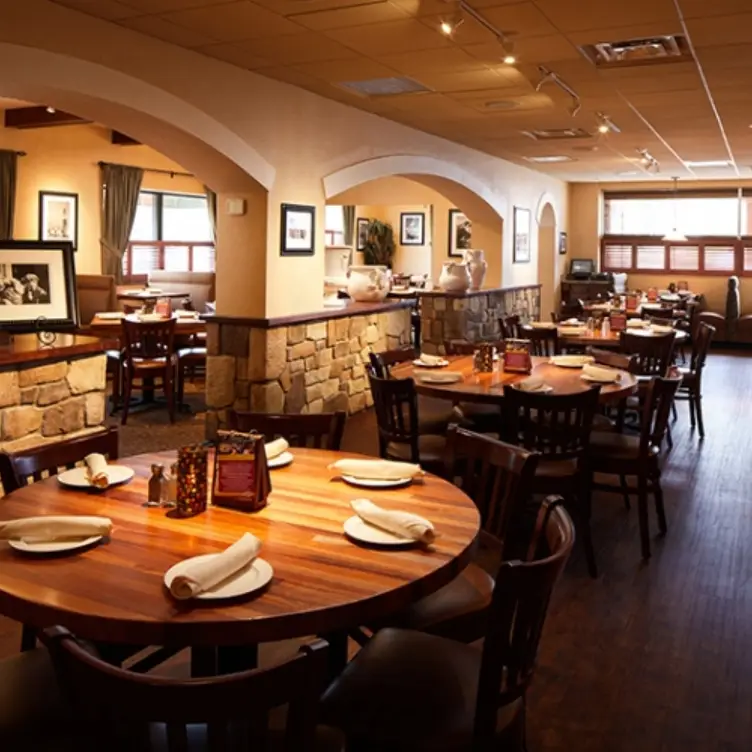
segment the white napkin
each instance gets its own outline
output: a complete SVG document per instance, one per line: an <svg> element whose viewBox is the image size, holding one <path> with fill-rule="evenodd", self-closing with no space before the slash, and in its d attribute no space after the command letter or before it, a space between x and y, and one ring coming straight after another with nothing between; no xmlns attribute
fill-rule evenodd
<svg viewBox="0 0 752 752"><path fill-rule="evenodd" d="M565 326L579 326L583 325L579 319L575 317L576 318L570 318L559 323Z"/></svg>
<svg viewBox="0 0 752 752"><path fill-rule="evenodd" d="M564 335L578 335L583 334L587 332L587 327L582 325L579 326L563 325L558 326L559 334Z"/></svg>
<svg viewBox="0 0 752 752"><path fill-rule="evenodd" d="M87 469L88 479L92 486L101 489L107 488L110 484L110 480L108 472L108 464L105 456L99 453L92 453L83 458Z"/></svg>
<svg viewBox="0 0 752 752"><path fill-rule="evenodd" d="M182 574L175 577L170 584L169 588L172 596L180 600L186 600L205 592L229 577L254 560L259 554L262 544L260 540L250 533L245 533L242 537L214 558L193 563Z"/></svg>
<svg viewBox="0 0 752 752"><path fill-rule="evenodd" d="M351 501L351 506L358 516L367 523L403 538L429 544L434 541L436 537L432 523L424 518L408 512L400 511L386 510L376 505L368 499L358 499Z"/></svg>
<svg viewBox="0 0 752 752"><path fill-rule="evenodd" d="M534 392L542 390L546 387L545 381L542 377L532 376L520 382L516 385L520 390L528 392Z"/></svg>
<svg viewBox="0 0 752 752"><path fill-rule="evenodd" d="M337 470L340 474L361 479L396 480L419 477L424 475L424 471L416 464L383 460L373 460L341 459L330 465L329 469Z"/></svg>
<svg viewBox="0 0 752 752"><path fill-rule="evenodd" d="M267 459L272 459L278 457L289 449L289 443L283 438L278 438L278 439L265 443L265 450Z"/></svg>
<svg viewBox="0 0 752 752"><path fill-rule="evenodd" d="M0 523L0 540L24 540L28 542L46 542L71 539L82 539L98 535L109 535L112 528L112 522L109 518L94 516L39 516L19 519Z"/></svg>
<svg viewBox="0 0 752 752"><path fill-rule="evenodd" d="M647 320L639 319L632 318L627 320L627 328L644 328L650 325Z"/></svg>
<svg viewBox="0 0 752 752"><path fill-rule="evenodd" d="M583 366L582 375L595 381L606 383L615 382L620 379L620 374L617 370L587 364Z"/></svg>
<svg viewBox="0 0 752 752"><path fill-rule="evenodd" d="M431 366L437 366L443 363L443 358L429 354L421 353L419 360L426 365Z"/></svg>
<svg viewBox="0 0 752 752"><path fill-rule="evenodd" d="M552 322L538 321L531 321L529 325L531 328L538 329L551 329L556 328L556 324Z"/></svg>

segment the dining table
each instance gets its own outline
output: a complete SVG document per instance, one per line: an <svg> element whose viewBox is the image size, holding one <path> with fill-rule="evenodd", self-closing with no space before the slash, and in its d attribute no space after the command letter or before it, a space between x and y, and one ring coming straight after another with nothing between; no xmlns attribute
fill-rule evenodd
<svg viewBox="0 0 752 752"><path fill-rule="evenodd" d="M532 356L532 373L505 372L500 361L495 362L493 371L487 374L476 370L473 356L447 356L447 365L442 368L427 368L408 362L394 366L390 371L395 378L414 378L417 393L430 397L458 402L470 402L490 404L498 404L503 397L504 386L517 384L533 376L541 377L545 383L553 388L551 394L571 394L585 391L593 385L582 378L582 368L565 367L552 364L551 358ZM601 385L600 404L612 404L620 402L637 391L638 381L634 375L624 371L618 371L618 381ZM461 379L453 383L438 383L425 379L442 370L460 373Z"/></svg>
<svg viewBox="0 0 752 752"><path fill-rule="evenodd" d="M100 336L110 336L114 338L119 336L121 329L121 322L127 315L122 312L105 312L101 314L96 314L90 323L86 326L87 331ZM206 333L206 322L191 311L191 315L176 315L175 336L189 336Z"/></svg>
<svg viewBox="0 0 752 752"><path fill-rule="evenodd" d="M118 288L116 295L119 300L155 301L161 299L177 299L186 298L190 299L191 295L190 291L167 291L154 288L137 289Z"/></svg>
<svg viewBox="0 0 752 752"><path fill-rule="evenodd" d="M64 486L55 475L12 492L4 498L0 511L1 521L41 515L97 515L112 519L112 534L91 546L62 555L31 555L14 550L7 541L0 541L0 614L37 628L61 624L83 639L113 643L183 647L250 646L265 642L319 634L340 633L394 614L452 581L471 560L479 533L480 517L474 502L456 486L430 473L403 488L365 489L347 485L329 465L341 458L364 458L356 454L294 447L291 465L271 471L271 490L266 507L251 513L209 504L205 512L182 519L171 509L144 506L151 466L156 463L169 467L176 459L176 451L131 456L117 462L136 471L131 481L98 492ZM270 584L256 593L228 600L174 600L163 581L166 571L188 557L221 552L248 531L262 540L260 556L274 569ZM354 514L349 502L366 496L383 508L405 510L431 520L438 536L431 545L409 543L390 547L361 544L345 536L342 525Z"/></svg>
<svg viewBox="0 0 752 752"><path fill-rule="evenodd" d="M619 348L621 344L620 332L611 330L605 336L597 326L593 331L567 332L568 327L557 327L559 344L564 347L583 347L590 346L607 349ZM644 327L628 327L627 332L642 337L657 337L664 336L669 332L656 330L650 326ZM685 330L674 329L675 335L675 344L682 344L688 339L689 335ZM525 332L531 331L534 327L528 324L519 326L523 337Z"/></svg>

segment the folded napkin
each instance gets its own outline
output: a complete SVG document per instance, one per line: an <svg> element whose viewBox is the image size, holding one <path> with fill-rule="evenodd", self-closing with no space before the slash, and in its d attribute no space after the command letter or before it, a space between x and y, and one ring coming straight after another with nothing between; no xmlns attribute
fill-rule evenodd
<svg viewBox="0 0 752 752"><path fill-rule="evenodd" d="M260 551L262 544L260 540L250 533L246 533L224 551L213 558L191 563L184 573L173 578L169 586L170 594L178 600L186 600L205 592L237 572L256 558Z"/></svg>
<svg viewBox="0 0 752 752"><path fill-rule="evenodd" d="M636 319L632 318L627 320L627 328L644 328L649 326L649 321L641 319Z"/></svg>
<svg viewBox="0 0 752 752"><path fill-rule="evenodd" d="M278 439L265 443L265 450L267 459L272 459L278 457L289 449L289 443L283 438L278 438Z"/></svg>
<svg viewBox="0 0 752 752"><path fill-rule="evenodd" d="M110 480L107 468L108 464L105 456L99 453L91 453L84 458L87 471L87 477L92 486L101 489L107 488L110 484Z"/></svg>
<svg viewBox="0 0 752 752"><path fill-rule="evenodd" d="M421 353L419 360L426 365L431 366L437 366L443 363L443 358L429 354Z"/></svg>
<svg viewBox="0 0 752 752"><path fill-rule="evenodd" d="M576 318L570 318L559 323L565 326L579 326L583 325L579 319L575 317Z"/></svg>
<svg viewBox="0 0 752 752"><path fill-rule="evenodd" d="M560 325L558 328L559 334L564 335L578 335L583 334L587 332L587 327L583 325L576 326L568 325Z"/></svg>
<svg viewBox="0 0 752 752"><path fill-rule="evenodd" d="M343 459L329 465L329 469L337 470L340 474L361 479L396 480L419 477L424 475L424 471L416 464L383 460L371 460Z"/></svg>
<svg viewBox="0 0 752 752"><path fill-rule="evenodd" d="M517 383L516 387L523 391L532 392L540 391L546 387L543 377L533 376Z"/></svg>
<svg viewBox="0 0 752 752"><path fill-rule="evenodd" d="M51 542L49 541L82 539L98 535L109 535L112 528L112 522L109 518L94 516L39 516L19 519L0 523L0 540L23 540L27 542Z"/></svg>
<svg viewBox="0 0 752 752"><path fill-rule="evenodd" d="M531 328L538 329L551 329L556 328L556 324L552 322L538 321L530 321L529 324Z"/></svg>
<svg viewBox="0 0 752 752"><path fill-rule="evenodd" d="M432 523L424 518L409 512L386 510L376 505L368 499L356 499L351 502L351 507L362 520L369 524L408 540L413 540L428 544L433 542L436 538Z"/></svg>
<svg viewBox="0 0 752 752"><path fill-rule="evenodd" d="M619 371L594 365L587 364L583 366L582 375L592 380L606 383L619 381L620 375Z"/></svg>

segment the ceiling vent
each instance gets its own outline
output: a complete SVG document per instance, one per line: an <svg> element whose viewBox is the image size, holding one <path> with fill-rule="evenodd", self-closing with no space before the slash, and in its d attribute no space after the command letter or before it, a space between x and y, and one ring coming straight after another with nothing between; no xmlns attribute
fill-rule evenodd
<svg viewBox="0 0 752 752"><path fill-rule="evenodd" d="M523 134L534 140L539 141L566 140L591 138L592 134L580 128L569 128L567 129L546 129L526 131L522 131Z"/></svg>
<svg viewBox="0 0 752 752"><path fill-rule="evenodd" d="M432 90L412 79L405 77L390 77L358 81L338 82L339 86L359 95L371 97L384 96L391 96L410 93L427 92Z"/></svg>
<svg viewBox="0 0 752 752"><path fill-rule="evenodd" d="M611 42L604 42L591 45L585 45L580 48L583 53L597 68L609 68L659 64L692 60L692 56L685 37L681 35L671 35Z"/></svg>

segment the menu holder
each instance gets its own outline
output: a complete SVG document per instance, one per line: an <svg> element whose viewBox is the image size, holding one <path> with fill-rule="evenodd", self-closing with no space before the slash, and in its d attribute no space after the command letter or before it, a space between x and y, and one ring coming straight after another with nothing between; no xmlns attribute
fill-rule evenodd
<svg viewBox="0 0 752 752"><path fill-rule="evenodd" d="M625 304L627 311L636 311L638 306L638 296L634 294L627 294Z"/></svg>
<svg viewBox="0 0 752 752"><path fill-rule="evenodd" d="M610 317L610 330L613 332L617 332L626 330L627 326L627 318L626 314L622 313L611 313L609 319Z"/></svg>
<svg viewBox="0 0 752 752"><path fill-rule="evenodd" d="M154 312L168 319L171 315L171 308L169 299L165 298L158 298L155 304Z"/></svg>
<svg viewBox="0 0 752 752"><path fill-rule="evenodd" d="M245 433L234 431L219 430L217 434L212 493L212 503L217 506L225 506L243 511L254 512L266 506L271 487L271 481L267 462L263 436L257 433Z"/></svg>
<svg viewBox="0 0 752 752"><path fill-rule="evenodd" d="M505 372L530 373L532 369L532 362L530 354L530 340L518 339L507 339L504 344L503 367Z"/></svg>
<svg viewBox="0 0 752 752"><path fill-rule="evenodd" d="M658 302L658 292L657 288L652 287L647 290L647 302Z"/></svg>

